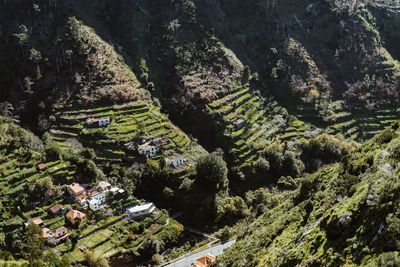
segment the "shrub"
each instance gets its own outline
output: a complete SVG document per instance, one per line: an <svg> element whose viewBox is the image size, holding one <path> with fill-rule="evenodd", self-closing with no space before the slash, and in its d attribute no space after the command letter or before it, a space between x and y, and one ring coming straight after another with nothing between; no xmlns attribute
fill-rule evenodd
<svg viewBox="0 0 400 267"><path fill-rule="evenodd" d="M392 158L399 160L400 160L400 141L397 141L397 142L393 144L390 148L390 153Z"/></svg>
<svg viewBox="0 0 400 267"><path fill-rule="evenodd" d="M373 263L371 266L382 267L380 266L388 267L396 267L400 266L400 257L398 252L389 252L379 255L374 265Z"/></svg>
<svg viewBox="0 0 400 267"><path fill-rule="evenodd" d="M206 183L208 186L212 186L216 189L221 189L226 188L228 182L227 179L227 175L228 171L226 162L221 157L214 154L210 154L200 158L197 163L196 167L197 179L201 181Z"/></svg>
<svg viewBox="0 0 400 267"><path fill-rule="evenodd" d="M254 191L250 191L245 194L245 196L246 204L253 209L255 209L259 206L262 205L267 208L271 209L277 205L278 203L276 196L267 189L263 188L261 188Z"/></svg>
<svg viewBox="0 0 400 267"><path fill-rule="evenodd" d="M56 143L52 142L48 144L47 144L45 148L46 159L47 161L51 161L62 160L62 151L61 149Z"/></svg>
<svg viewBox="0 0 400 267"><path fill-rule="evenodd" d="M396 137L396 131L391 128L387 128L375 137L376 142L380 143L378 144L383 144L388 143L394 138Z"/></svg>
<svg viewBox="0 0 400 267"><path fill-rule="evenodd" d="M245 202L241 197L237 196L233 197L228 197L223 199L221 203L217 203L217 220L218 222L230 224L235 222L236 220L241 219L249 215L250 213L247 206Z"/></svg>

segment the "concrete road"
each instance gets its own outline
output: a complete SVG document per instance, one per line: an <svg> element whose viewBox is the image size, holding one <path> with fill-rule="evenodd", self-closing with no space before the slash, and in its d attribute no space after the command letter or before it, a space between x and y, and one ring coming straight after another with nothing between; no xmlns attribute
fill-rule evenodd
<svg viewBox="0 0 400 267"><path fill-rule="evenodd" d="M237 240L233 240L227 242L223 244L218 244L209 248L203 250L194 254L186 256L186 257L179 259L176 261L162 266L167 267L190 267L192 263L194 263L196 259L197 259L209 253L210 254L217 256L222 254L224 250L232 246L236 241Z"/></svg>

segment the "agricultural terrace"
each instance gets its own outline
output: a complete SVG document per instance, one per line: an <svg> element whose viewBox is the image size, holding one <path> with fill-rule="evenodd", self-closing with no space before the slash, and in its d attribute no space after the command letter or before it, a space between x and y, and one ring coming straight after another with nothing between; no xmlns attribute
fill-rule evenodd
<svg viewBox="0 0 400 267"><path fill-rule="evenodd" d="M263 99L259 93L246 88L241 88L233 91L229 94L208 104L207 106L209 114L216 117L222 127L223 135L228 138L230 146L229 149L230 153L235 160L235 163L241 166L246 163L252 163L257 157L257 152L265 145L275 140L289 140L289 139L303 136L306 131L310 130L310 126L292 116L288 116L285 112L283 108L278 106L275 102ZM239 126L235 125L239 121L244 121L243 125Z"/></svg>
<svg viewBox="0 0 400 267"><path fill-rule="evenodd" d="M47 178L51 178L51 181L54 185L53 190L61 190L58 186L72 181L75 171L75 167L68 162L58 160L45 163L46 169L41 171L36 167L41 161L41 155L35 152L22 152L23 150L19 149L8 155L0 158L0 193L4 211L0 223L0 228L14 225L19 226L29 218L31 214L24 214L25 211L35 207L40 203L48 206L52 203L46 203L48 199L34 193L35 189L34 185L38 182L43 181ZM32 191L32 195L26 193ZM15 207L19 207L17 211Z"/></svg>
<svg viewBox="0 0 400 267"><path fill-rule="evenodd" d="M85 250L93 251L97 255L102 255L108 258L123 253L135 253L139 254L144 249L146 245L153 243L165 244L172 241L179 236L184 227L174 220L168 217L167 212L161 211L154 217L150 217L140 221L131 221L122 216L112 216L98 221L84 228L79 230L80 235L79 239L75 243L68 241L57 246L56 250L63 254L67 254L72 263L77 263L85 261ZM74 232L78 232L78 230L73 230Z"/></svg>
<svg viewBox="0 0 400 267"><path fill-rule="evenodd" d="M400 114L395 107L384 109L381 110L368 112L339 110L334 114L333 123L329 123L327 127L327 131L333 134L340 133L344 135L347 138L358 141L367 140L394 123L400 121ZM299 116L306 121L318 121L318 114L314 111L307 111L303 110Z"/></svg>
<svg viewBox="0 0 400 267"><path fill-rule="evenodd" d="M168 156L176 154L182 155L190 159L194 159L205 152L200 146L178 128L171 123L167 116L161 113L160 109L148 103L142 102L135 102L122 105L116 105L85 109L70 109L58 110L56 113L57 125L51 129L51 133L55 141L66 147L80 144L94 149L97 155L96 162L100 163L113 162L121 162L125 160L134 161L136 157L123 150L123 144L139 138L144 138L148 139L161 137L168 141L167 145L163 147L163 155ZM85 128L85 121L90 118L97 118L109 116L112 118L112 123L106 127L102 128Z"/></svg>
<svg viewBox="0 0 400 267"><path fill-rule="evenodd" d="M162 244L176 241L183 229L182 225L169 217L166 211L157 211L153 216L140 221L131 221L125 218L124 212L127 207L138 204L138 200L133 197L112 197L107 199L107 207L101 212L84 211L87 216L87 221L80 229L76 229L69 224L63 215L50 215L48 211L56 202L66 208L70 207L75 209L82 210L80 206L72 202L66 195L63 185L72 182L75 172L75 166L66 161L59 161L45 162L45 169L39 170L38 165L42 159L42 155L35 152L27 152L23 149L18 149L8 155L0 158L0 191L2 207L2 216L0 222L0 232L13 231L19 236L23 237L24 224L31 219L40 218L43 222L43 227L53 230L63 226L68 227L70 239L54 248L61 254L67 254L72 263L83 262L85 259L85 250L89 249L98 255L103 255L108 258L120 253L133 252L140 253L149 242L158 242ZM31 191L32 185L43 178L51 178L53 190L58 190L56 196L49 198L40 193L26 194ZM37 199L32 199L32 194L34 194ZM26 263L21 261L22 266Z"/></svg>

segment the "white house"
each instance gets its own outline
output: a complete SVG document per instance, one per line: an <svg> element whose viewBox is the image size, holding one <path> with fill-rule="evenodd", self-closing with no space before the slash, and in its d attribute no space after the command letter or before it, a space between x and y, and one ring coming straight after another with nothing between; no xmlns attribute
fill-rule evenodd
<svg viewBox="0 0 400 267"><path fill-rule="evenodd" d="M110 124L111 122L111 117L102 117L100 118L91 118L86 120L86 125L89 127L104 127Z"/></svg>
<svg viewBox="0 0 400 267"><path fill-rule="evenodd" d="M178 168L184 166L188 161L188 159L182 156L178 155L170 157L169 156L166 160L167 165L173 168Z"/></svg>
<svg viewBox="0 0 400 267"><path fill-rule="evenodd" d="M99 118L98 123L99 126L101 127L109 125L111 122L111 117L101 117L103 118Z"/></svg>
<svg viewBox="0 0 400 267"><path fill-rule="evenodd" d="M160 151L160 147L152 145L151 145L148 143L137 146L139 147L138 148L138 153L145 156L147 158L153 157L157 155Z"/></svg>
<svg viewBox="0 0 400 267"><path fill-rule="evenodd" d="M244 127L247 123L247 121L243 119L238 119L238 120L234 122L235 127L238 131L239 130Z"/></svg>
<svg viewBox="0 0 400 267"><path fill-rule="evenodd" d="M134 206L134 207L127 208L127 210L126 210L128 218L132 219L147 216L154 212L154 211L156 208L156 206L152 203L146 203L146 204Z"/></svg>
<svg viewBox="0 0 400 267"><path fill-rule="evenodd" d="M102 208L103 208L104 204L106 200L106 192L101 192L91 196L91 197L88 201L89 207L91 210L96 211Z"/></svg>

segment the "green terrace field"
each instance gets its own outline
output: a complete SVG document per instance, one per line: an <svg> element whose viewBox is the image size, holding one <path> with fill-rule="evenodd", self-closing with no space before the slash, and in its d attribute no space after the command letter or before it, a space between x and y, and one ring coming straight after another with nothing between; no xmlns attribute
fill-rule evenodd
<svg viewBox="0 0 400 267"><path fill-rule="evenodd" d="M230 146L229 150L234 159L236 164L241 165L253 162L257 157L257 153L264 145L276 140L280 140L284 141L289 139L303 136L306 131L312 129L307 124L291 116L284 115L283 109L279 107L273 101L266 101L258 94L252 91L248 88L244 88L234 91L220 99L214 101L208 104L208 112L220 122L224 136L228 138ZM241 119L247 123L242 127L236 127L234 123Z"/></svg>
<svg viewBox="0 0 400 267"><path fill-rule="evenodd" d="M26 155L18 153L21 151L17 150L8 156L0 158L0 199L2 203L2 215L0 219L0 232L5 229L20 229L24 223L33 218L39 217L43 219L45 226L53 230L64 225L64 218L55 218L48 216L47 209L57 202L60 203L66 201L63 197L64 193L61 188L62 185L71 181L75 173L75 167L68 162L57 161L45 162L46 169L41 171L36 168L37 164L41 162L41 158L39 154L34 154L28 159ZM45 179L43 178L50 178L54 185L60 188L61 195L52 201L48 201L44 195L36 195L34 199L29 198L27 193L37 181Z"/></svg>
<svg viewBox="0 0 400 267"><path fill-rule="evenodd" d="M390 108L376 111L366 112L356 112L358 111L349 112L344 110L335 114L335 122L328 125L327 130L333 134L340 133L344 135L345 137L353 140L360 141L368 139L392 124L396 122L400 122L400 112L398 112L396 108L388 109ZM302 111L300 117L307 121L317 121L317 116L316 112L312 112Z"/></svg>
<svg viewBox="0 0 400 267"><path fill-rule="evenodd" d="M41 161L41 156L35 153L31 154L22 152L24 150L15 150L14 152L0 159L0 193L4 208L8 211L14 210L15 206L25 202L24 198L26 195L25 193L28 188L38 180L48 177L52 178L53 183L57 185L63 184L73 179L75 171L75 167L68 162L57 161L47 162L45 163L46 169L42 171L37 170L37 166ZM6 226L8 218L12 224L13 220L14 212L5 212L1 218L2 220L6 221ZM35 205L35 203L28 203L31 207ZM21 207L22 212L25 207ZM30 216L28 216L23 219L30 218Z"/></svg>
<svg viewBox="0 0 400 267"><path fill-rule="evenodd" d="M163 149L163 154L167 156L175 154L180 154L194 160L197 156L206 152L188 136L170 122L167 116L161 113L160 109L148 103L142 102L135 102L122 105L116 105L104 107L99 107L87 109L69 109L57 110L56 115L58 125L51 129L51 133L55 140L63 146L73 146L77 141L86 147L93 148L96 152L97 156L96 161L101 164L107 162L121 162L125 160L135 160L134 156L125 152L122 145L136 138L154 138L161 137L167 140L168 144ZM108 126L103 128L85 128L86 119L104 117L109 115L112 119L112 123Z"/></svg>
<svg viewBox="0 0 400 267"><path fill-rule="evenodd" d="M161 211L159 216L155 218L147 218L141 221L131 221L122 216L113 216L106 218L88 226L80 231L80 238L74 246L70 241L59 245L55 248L62 254L67 254L73 264L85 261L84 251L89 249L97 255L102 255L108 258L116 255L122 253L139 251L146 241L153 240L167 241L168 235L174 235L174 228L182 229L182 226L174 220L169 218L167 214Z"/></svg>
<svg viewBox="0 0 400 267"><path fill-rule="evenodd" d="M38 180L42 178L50 176L50 177L59 178L54 180L60 180L67 181L73 178L74 171L75 167L70 165L66 162L55 161L46 163L46 171L38 171L35 164L40 162L30 161L22 164L15 158L7 162L1 164L0 167L0 191L3 196L7 195L11 197L17 196L23 189L24 191L25 186Z"/></svg>

